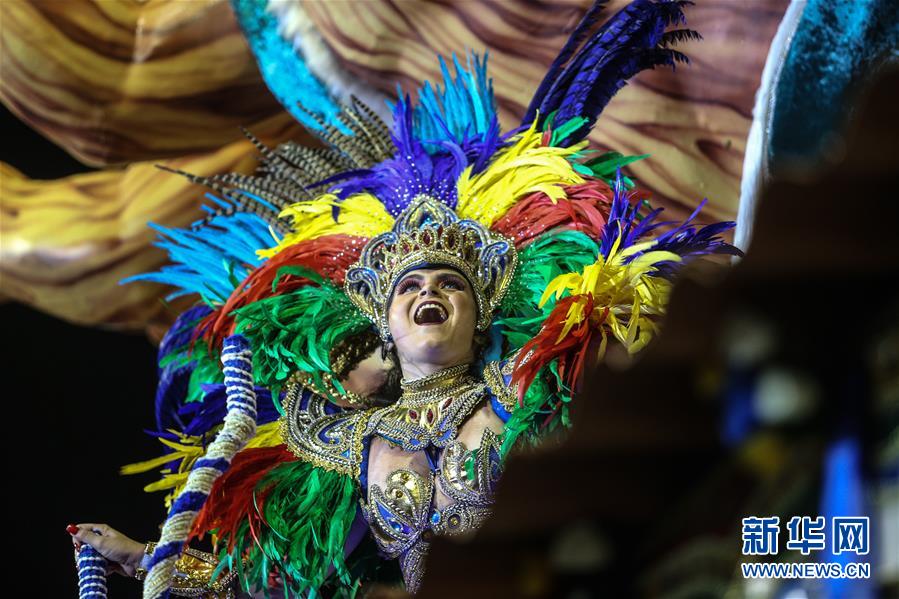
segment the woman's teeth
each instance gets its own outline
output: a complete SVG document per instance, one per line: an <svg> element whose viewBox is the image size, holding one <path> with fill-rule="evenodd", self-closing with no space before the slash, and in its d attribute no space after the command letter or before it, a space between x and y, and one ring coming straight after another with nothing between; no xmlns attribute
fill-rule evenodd
<svg viewBox="0 0 899 599"><path fill-rule="evenodd" d="M446 310L441 304L434 302L427 302L420 305L416 310L414 316L414 322L419 325L434 324L439 324L444 322L448 319L448 314Z"/></svg>

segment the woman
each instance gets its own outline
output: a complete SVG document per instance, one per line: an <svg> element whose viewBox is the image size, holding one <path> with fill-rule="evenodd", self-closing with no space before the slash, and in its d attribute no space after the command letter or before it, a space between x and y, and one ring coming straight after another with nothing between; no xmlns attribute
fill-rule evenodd
<svg viewBox="0 0 899 599"><path fill-rule="evenodd" d="M684 58L668 47L691 32L664 32L683 19L679 2L638 2L617 14L591 38L595 9L582 21L537 92L519 129L501 135L484 62L444 72L443 87L420 90L418 105L403 97L395 105L392 131L357 101L340 118L345 128L324 127L325 151L286 145L264 152L259 176L228 175L198 180L219 192L224 207L191 232L164 231L175 266L147 277L199 293L205 303L183 314L163 343L158 411L161 438L174 452L131 469L138 472L166 464L158 489L169 490L172 508L158 549L140 544L103 525L82 524L72 533L76 543L89 543L127 575L150 569L144 595L156 597L164 586L227 595L236 577L246 593L274 587L293 597L320 589L348 593L373 576L363 540L369 530L381 557L398 561L407 590L418 590L430 538L436 535L463 535L475 529L488 515L504 456L518 443L534 442L567 423L567 407L586 364L601 358L609 341L621 343L631 354L649 343L663 312L672 275L686 257L733 250L717 236L732 223L697 228L688 221L657 236L655 217L616 169L627 160L617 154L589 155L585 138L599 112L624 81L639 70ZM222 474L200 492L187 474L210 468L209 438L229 428L222 373L215 359L223 338L237 332L251 347L257 409L243 448L215 461ZM248 240L262 240L269 228L283 233L277 247L252 246L265 260L237 284L233 275L246 262ZM190 537L213 535L219 555L177 554Z"/></svg>

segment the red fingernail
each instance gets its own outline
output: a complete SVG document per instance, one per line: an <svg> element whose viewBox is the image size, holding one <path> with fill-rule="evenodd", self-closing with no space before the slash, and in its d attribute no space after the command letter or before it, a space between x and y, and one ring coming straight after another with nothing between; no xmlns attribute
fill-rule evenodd
<svg viewBox="0 0 899 599"><path fill-rule="evenodd" d="M66 527L66 531L70 534L73 535L78 533L79 532L79 528L75 525L74 524L70 524Z"/></svg>

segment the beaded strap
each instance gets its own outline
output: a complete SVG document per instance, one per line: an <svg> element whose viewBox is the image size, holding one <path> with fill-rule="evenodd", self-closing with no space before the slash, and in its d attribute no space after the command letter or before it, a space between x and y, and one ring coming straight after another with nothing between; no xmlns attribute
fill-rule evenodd
<svg viewBox="0 0 899 599"><path fill-rule="evenodd" d="M106 599L107 595L106 576L106 559L90 545L83 544L76 558L78 574L79 599Z"/></svg>
<svg viewBox="0 0 899 599"><path fill-rule="evenodd" d="M209 447L205 456L197 461L192 468L185 486L175 501L163 526L160 540L148 562L143 594L144 599L155 599L167 594L175 568L197 514L202 507L215 481L229 466L234 456L256 432L256 401L252 372L252 354L245 338L239 335L232 335L225 340L222 353L223 371L227 397L227 412L223 427Z"/></svg>

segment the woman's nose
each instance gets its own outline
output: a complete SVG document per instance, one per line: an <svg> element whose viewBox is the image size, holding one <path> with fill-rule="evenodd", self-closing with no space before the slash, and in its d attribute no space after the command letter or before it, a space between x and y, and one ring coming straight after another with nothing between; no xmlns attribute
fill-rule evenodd
<svg viewBox="0 0 899 599"><path fill-rule="evenodd" d="M421 289L419 293L419 297L426 297L432 295L437 295L438 289L436 285L430 284L424 284Z"/></svg>

